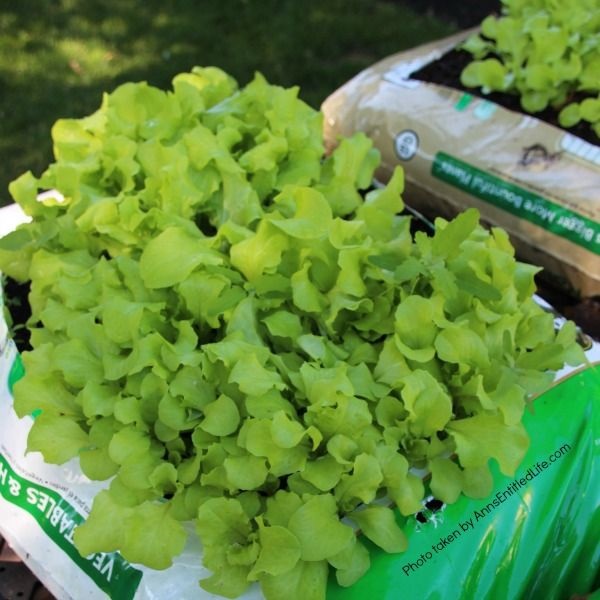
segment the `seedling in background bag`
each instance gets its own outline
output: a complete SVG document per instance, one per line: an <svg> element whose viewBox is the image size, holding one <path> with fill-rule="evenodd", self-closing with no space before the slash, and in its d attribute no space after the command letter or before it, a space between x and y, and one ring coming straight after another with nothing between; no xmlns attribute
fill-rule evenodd
<svg viewBox="0 0 600 600"><path fill-rule="evenodd" d="M530 442L521 420L528 396L546 387L553 377L551 371L583 359L571 322L555 333L553 319L533 301L535 267L517 262L505 232L483 230L473 209L450 222L437 219L435 235L411 234L409 218L402 215L403 174L399 168L386 188L367 192L380 157L364 134L343 140L331 157L323 158L321 115L297 99L297 91L270 86L260 75L242 90L221 70L208 68L177 76L171 93L142 84L126 84L105 97L99 111L86 119L58 121L53 130L56 160L38 180L29 172L12 184L11 193L34 220L0 241L0 268L13 279L30 282L32 352L23 353L26 375L15 387L15 409L22 418L39 409L27 445L55 464L77 457L89 478L111 481L96 497L88 520L74 532L80 553L120 550L125 559L159 569L167 568L186 542L182 521L194 521L203 545L202 561L213 574L200 582L203 589L229 597L240 596L252 582L259 582L266 598L323 599L330 568L341 585L350 586L369 569L369 553L354 528L387 552L403 552L408 545L392 507L407 515L420 511L427 490L412 466L429 470L431 492L444 503L453 503L461 493L484 498L492 489L488 461L495 458L504 474L514 474ZM39 189L58 188L65 201L35 201Z"/></svg>
<svg viewBox="0 0 600 600"><path fill-rule="evenodd" d="M485 95L494 91L520 95L522 109L534 114L550 106L560 111L560 123L566 127L574 125L582 118L591 122L597 135L599 118L596 99L584 100L582 104L572 103L574 94L580 92L595 96L600 90L600 2L596 0L579 0L567 3L550 0L503 0L502 16L489 16L481 23L481 33L470 36L461 47L471 53L475 59L461 73L461 82L468 87L480 87Z"/></svg>
<svg viewBox="0 0 600 600"><path fill-rule="evenodd" d="M600 95L596 98L587 98L579 103L574 102L562 109L559 115L559 122L564 127L571 127L577 124L582 120L588 121L596 134L600 137ZM599 64L598 74L600 82L600 62Z"/></svg>

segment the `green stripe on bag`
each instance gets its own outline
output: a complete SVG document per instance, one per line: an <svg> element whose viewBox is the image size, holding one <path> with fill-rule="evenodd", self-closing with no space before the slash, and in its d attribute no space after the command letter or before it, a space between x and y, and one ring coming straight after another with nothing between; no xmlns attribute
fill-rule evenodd
<svg viewBox="0 0 600 600"><path fill-rule="evenodd" d="M132 600L142 577L142 572L134 568L117 553L96 553L86 558L82 557L73 544L73 534L75 527L84 522L84 517L57 492L16 474L4 456L0 453L0 496L32 515L46 535L74 561L78 567L90 577L109 597L121 600Z"/></svg>
<svg viewBox="0 0 600 600"><path fill-rule="evenodd" d="M432 164L431 172L432 176L470 194L475 197L532 223L554 234L570 241L600 256L600 223L505 180L442 152L438 152Z"/></svg>

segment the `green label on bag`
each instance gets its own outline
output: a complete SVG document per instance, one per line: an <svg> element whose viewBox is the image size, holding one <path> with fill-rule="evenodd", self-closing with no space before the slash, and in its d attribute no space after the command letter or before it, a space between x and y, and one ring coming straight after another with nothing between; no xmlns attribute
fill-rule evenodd
<svg viewBox="0 0 600 600"><path fill-rule="evenodd" d="M11 369L9 373L8 380L8 388L10 393L12 394L15 383L23 377L24 373L24 368L22 360L20 354L16 353L15 358L12 364Z"/></svg>
<svg viewBox="0 0 600 600"><path fill-rule="evenodd" d="M132 600L142 577L142 572L134 568L117 553L96 553L86 558L82 557L73 544L73 534L75 527L84 522L84 517L57 492L31 481L16 474L4 456L0 454L0 496L32 515L46 535L72 559L109 597L120 600Z"/></svg>
<svg viewBox="0 0 600 600"><path fill-rule="evenodd" d="M442 152L438 152L432 164L431 175L480 199L543 228L592 252L600 255L600 224L567 208L471 165Z"/></svg>
<svg viewBox="0 0 600 600"><path fill-rule="evenodd" d="M495 461L489 461L493 482L490 494L485 498L471 498L461 495L453 505L429 504L417 515L397 518L409 540L407 551L389 555L366 539L360 539L370 552L370 570L350 588L342 587L331 577L326 600L395 600L403 598L442 598L446 600L469 600L477 598L544 600L561 598L595 589L600 565L598 542L600 527L600 391L600 364L570 374L535 399L522 418L531 442L521 465L513 474L503 474Z"/></svg>
<svg viewBox="0 0 600 600"><path fill-rule="evenodd" d="M473 96L467 93L463 93L454 106L455 109L460 112L465 110L469 106L473 100Z"/></svg>

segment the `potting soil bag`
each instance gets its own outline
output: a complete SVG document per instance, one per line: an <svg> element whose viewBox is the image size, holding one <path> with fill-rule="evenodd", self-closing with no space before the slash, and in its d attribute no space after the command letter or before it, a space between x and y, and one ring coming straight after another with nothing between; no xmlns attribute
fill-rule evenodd
<svg viewBox="0 0 600 600"><path fill-rule="evenodd" d="M408 205L427 215L451 217L470 206L478 208L485 223L502 227L508 232L522 260L541 266L562 286L585 297L600 294L600 146L594 145L524 113L508 110L486 99L441 85L411 79L410 74L436 60L467 36L467 32L389 57L360 73L330 96L323 104L326 141L333 148L339 136L363 130L382 153L382 164L376 176L386 182L396 165L402 164L406 178L405 199Z"/></svg>
<svg viewBox="0 0 600 600"><path fill-rule="evenodd" d="M501 475L493 464L494 486L489 498L474 500L462 497L453 505L445 506L431 497L420 513L406 518L400 517L410 542L406 553L387 555L363 539L371 554L371 567L367 574L350 588L341 588L331 577L326 597L339 600L421 598L513 600L520 598L556 599L600 588L599 571L600 559L600 343L586 351L590 364L581 370L565 369L557 374L556 385L533 401L523 420L532 441L529 450L514 478ZM10 335L3 311L0 288L0 533L58 600L157 600L170 599L185 600L217 598L198 587L198 580L210 575L201 565L201 546L190 525L187 547L168 570L158 571L126 562L118 553L99 553L81 558L73 543L73 530L88 516L93 497L109 483L90 482L82 473L76 459L59 466L46 464L39 453L26 453L27 437L36 413L19 420L13 409L12 388L23 374L22 362ZM0 223L19 222L19 217L0 208ZM261 598L257 585L244 594L244 600Z"/></svg>
<svg viewBox="0 0 600 600"><path fill-rule="evenodd" d="M532 441L528 453L514 478L501 475L495 468L493 493L486 499L474 500L463 497L453 505L445 506L431 498L419 514L403 519L409 540L408 550L401 554L385 554L365 540L371 552L371 570L350 588L342 588L331 579L327 597L333 599L390 599L410 597L457 599L560 599L599 588L600 545L600 363L571 373L563 372L553 387L534 401L523 419ZM209 574L201 567L201 548L191 529L188 545L169 570L157 571L128 563L117 553L99 553L83 559L73 545L73 529L86 518L94 495L107 484L91 482L82 474L75 459L61 466L45 464L38 453L26 454L26 439L34 416L18 419L12 408L11 388L23 373L22 364L13 342L9 339L6 322L0 317L0 532L58 600L111 598L115 600L216 598L199 588L197 581ZM600 360L600 348L597 344L587 354L592 361ZM260 598L258 588L253 588L243 598Z"/></svg>

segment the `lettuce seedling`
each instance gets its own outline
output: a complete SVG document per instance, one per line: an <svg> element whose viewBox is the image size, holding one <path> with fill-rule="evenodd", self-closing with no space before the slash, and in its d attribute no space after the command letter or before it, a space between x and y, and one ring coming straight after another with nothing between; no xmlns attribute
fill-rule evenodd
<svg viewBox="0 0 600 600"><path fill-rule="evenodd" d="M576 2L562 3L551 0L502 0L503 7L501 16L489 16L481 23L480 32L469 37L460 47L473 55L474 59L461 73L461 83L468 87L479 87L484 94L496 91L519 95L522 109L534 114L550 106L561 111L560 123L564 126L574 125L581 118L597 124L596 109L586 106L581 113L580 105L572 104L572 95L577 92L596 94L600 91L600 3L596 0L580 0ZM598 134L598 126L593 128Z"/></svg>
<svg viewBox="0 0 600 600"><path fill-rule="evenodd" d="M568 128L577 125L582 119L588 122L598 137L600 138L600 93L597 98L589 97L580 102L574 102L563 108L559 114L559 123L564 127Z"/></svg>

